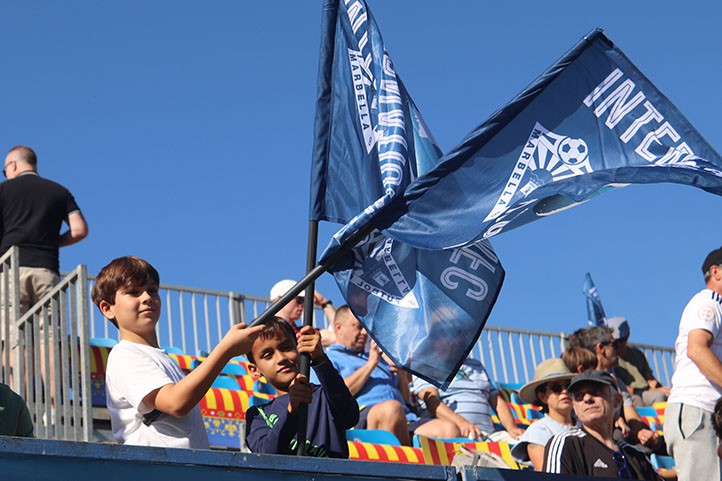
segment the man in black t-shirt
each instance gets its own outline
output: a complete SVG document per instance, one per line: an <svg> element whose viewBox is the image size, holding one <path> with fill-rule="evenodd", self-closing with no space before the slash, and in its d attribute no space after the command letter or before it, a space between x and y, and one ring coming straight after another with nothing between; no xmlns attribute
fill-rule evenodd
<svg viewBox="0 0 722 481"><path fill-rule="evenodd" d="M572 397L573 409L582 427L563 432L552 437L545 447L543 470L549 473L657 481L662 479L642 452L624 441L616 443L612 436L615 412L622 402L621 396L617 390L615 380L606 371L588 370L574 377L567 390Z"/></svg>
<svg viewBox="0 0 722 481"><path fill-rule="evenodd" d="M22 145L11 148L5 159L3 172L8 180L0 184L0 224L2 228L0 235L0 255L4 254L12 245L20 247L20 291L21 297L19 309L21 315L52 289L59 280L59 248L77 243L88 235L88 226L73 196L65 187L39 176L37 170L37 156L31 148ZM61 235L60 231L64 221L70 228Z"/></svg>

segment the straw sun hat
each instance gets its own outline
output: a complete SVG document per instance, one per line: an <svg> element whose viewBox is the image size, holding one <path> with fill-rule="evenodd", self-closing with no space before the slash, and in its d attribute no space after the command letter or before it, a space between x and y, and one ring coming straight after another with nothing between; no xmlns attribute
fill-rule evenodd
<svg viewBox="0 0 722 481"><path fill-rule="evenodd" d="M544 361L536 367L533 380L522 387L519 392L519 396L527 403L533 403L538 402L536 394L537 387L550 382L561 380L571 380L576 375L569 371L561 358L553 358Z"/></svg>

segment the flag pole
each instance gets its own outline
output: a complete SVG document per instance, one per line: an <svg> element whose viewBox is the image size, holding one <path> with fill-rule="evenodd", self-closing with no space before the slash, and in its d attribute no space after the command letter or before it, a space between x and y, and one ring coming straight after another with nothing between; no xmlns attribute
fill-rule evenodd
<svg viewBox="0 0 722 481"><path fill-rule="evenodd" d="M297 456L306 456L307 423L308 413L308 404L301 404L299 407L298 417L297 440ZM307 261L306 270L307 273L311 272L316 265L316 261L318 234L318 221L310 220L308 227ZM315 298L315 279L308 284L305 290L305 299L303 311L303 326L312 326L313 322ZM310 379L310 355L304 352L300 358L300 373Z"/></svg>
<svg viewBox="0 0 722 481"><path fill-rule="evenodd" d="M331 269L341 258L355 247L360 241L374 230L375 226L372 221L366 224L354 234L348 238L347 242L342 245L325 260L321 263L317 265L309 272L288 291L256 318L251 322L250 326L254 326L272 317L289 302L299 295L309 284L313 282L324 273Z"/></svg>

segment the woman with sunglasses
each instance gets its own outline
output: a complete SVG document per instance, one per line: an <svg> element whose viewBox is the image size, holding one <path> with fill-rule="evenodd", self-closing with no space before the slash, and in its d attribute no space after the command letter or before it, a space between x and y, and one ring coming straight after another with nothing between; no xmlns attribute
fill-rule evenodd
<svg viewBox="0 0 722 481"><path fill-rule="evenodd" d="M512 455L519 461L525 463L531 462L536 471L541 471L544 459L544 449L548 440L556 434L574 428L575 422L572 417L572 401L567 391L571 378L575 376L567 368L564 362L559 357L541 362L535 369L534 379L521 388L519 395L525 402L541 405L545 416L531 424L519 441L512 449Z"/></svg>

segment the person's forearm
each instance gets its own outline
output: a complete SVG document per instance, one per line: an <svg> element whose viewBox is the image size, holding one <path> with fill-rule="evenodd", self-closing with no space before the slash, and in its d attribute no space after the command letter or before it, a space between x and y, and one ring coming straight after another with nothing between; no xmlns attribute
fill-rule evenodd
<svg viewBox="0 0 722 481"><path fill-rule="evenodd" d="M498 395L496 397L496 402L494 408L498 416L501 423L507 431L517 428L516 422L508 406L502 396Z"/></svg>
<svg viewBox="0 0 722 481"><path fill-rule="evenodd" d="M688 348L688 356L695 364L703 375L710 381L718 386L722 386L722 363L708 346L695 346L694 348L690 345Z"/></svg>
<svg viewBox="0 0 722 481"><path fill-rule="evenodd" d="M368 362L344 379L344 382L353 396L356 396L362 389L368 380L375 367L376 366Z"/></svg>
<svg viewBox="0 0 722 481"><path fill-rule="evenodd" d="M436 418L448 421L454 423L457 427L461 427L467 420L461 416L444 403L437 397L430 397L425 401L427 408Z"/></svg>
<svg viewBox="0 0 722 481"><path fill-rule="evenodd" d="M189 412L199 403L225 365L230 360L231 356L222 341L202 363L177 383L167 385L161 388L155 399L155 408L163 412L179 417L185 416Z"/></svg>

